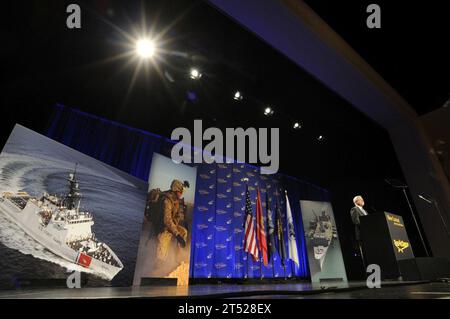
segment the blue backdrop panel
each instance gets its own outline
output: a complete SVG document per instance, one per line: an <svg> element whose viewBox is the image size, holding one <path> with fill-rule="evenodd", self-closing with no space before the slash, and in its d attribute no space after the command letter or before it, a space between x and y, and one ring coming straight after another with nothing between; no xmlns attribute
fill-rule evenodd
<svg viewBox="0 0 450 319"><path fill-rule="evenodd" d="M209 278L213 277L215 247L214 249L215 235L215 210L216 205L215 201L216 193L216 170L214 165L201 165L198 169L196 196L195 200L193 225L195 236L194 242L191 246L192 251L191 264L195 265L191 269L191 277L204 278Z"/></svg>
<svg viewBox="0 0 450 319"><path fill-rule="evenodd" d="M282 174L260 176L258 168L245 164L198 164L197 188L194 209L191 257L191 278L236 278L282 277L287 276L308 277L308 263L299 200L329 201L328 191L317 186ZM148 180L153 153L157 152L169 157L173 142L160 136L101 118L57 104L48 126L47 136L145 181ZM271 258L269 266L261 266L261 260L255 261L243 251L244 234L243 229L245 202L245 183L242 178L248 178L248 182L254 217L256 209L256 186L260 187L265 219L266 215L265 193L268 192L274 222L275 220L275 202L280 203L283 223L285 245L288 252L285 192L287 189L293 215L300 262L298 267L291 261L287 261L285 270L277 253Z"/></svg>
<svg viewBox="0 0 450 319"><path fill-rule="evenodd" d="M232 222L233 228L234 262L234 278L244 278L246 275L246 255L243 250L244 234L244 227L243 229L245 212L245 184L242 180L244 176L242 170L245 165L236 163L232 165L233 181L233 224Z"/></svg>
<svg viewBox="0 0 450 319"><path fill-rule="evenodd" d="M215 241L215 268L214 277L219 278L229 278L233 277L234 269L234 255L232 225L232 214L233 210L232 193L232 166L229 164L217 164L217 179L216 183L217 187L216 198L216 223L215 228L216 232Z"/></svg>

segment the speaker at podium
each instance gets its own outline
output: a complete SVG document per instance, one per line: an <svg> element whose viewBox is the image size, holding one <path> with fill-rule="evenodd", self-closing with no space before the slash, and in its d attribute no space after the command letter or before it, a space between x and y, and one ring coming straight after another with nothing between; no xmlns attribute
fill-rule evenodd
<svg viewBox="0 0 450 319"><path fill-rule="evenodd" d="M360 217L360 223L361 241L364 254L364 258L367 265L372 264L376 264L380 266L382 279L398 279L401 275L399 262L408 259L413 259L414 255L402 217L388 212L383 212Z"/></svg>

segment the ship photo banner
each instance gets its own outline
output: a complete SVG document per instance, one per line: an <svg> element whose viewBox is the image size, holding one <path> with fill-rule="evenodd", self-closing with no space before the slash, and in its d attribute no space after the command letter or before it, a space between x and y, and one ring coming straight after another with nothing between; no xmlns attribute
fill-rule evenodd
<svg viewBox="0 0 450 319"><path fill-rule="evenodd" d="M0 156L0 269L0 288L13 288L21 285L21 279L65 279L77 271L87 286L130 286L133 279L143 212L146 200L147 183L19 125L16 124Z"/></svg>
<svg viewBox="0 0 450 319"><path fill-rule="evenodd" d="M324 280L331 280L347 282L347 277L334 216L331 203L327 202L310 201L302 200L300 203L308 256L311 280L314 284Z"/></svg>

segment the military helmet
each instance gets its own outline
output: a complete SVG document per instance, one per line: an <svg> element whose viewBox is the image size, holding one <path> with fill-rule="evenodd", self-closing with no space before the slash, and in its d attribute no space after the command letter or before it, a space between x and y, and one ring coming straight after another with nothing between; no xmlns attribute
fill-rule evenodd
<svg viewBox="0 0 450 319"><path fill-rule="evenodd" d="M183 182L182 182L178 180L173 180L170 187L172 191L177 192L183 192L184 190L184 186Z"/></svg>

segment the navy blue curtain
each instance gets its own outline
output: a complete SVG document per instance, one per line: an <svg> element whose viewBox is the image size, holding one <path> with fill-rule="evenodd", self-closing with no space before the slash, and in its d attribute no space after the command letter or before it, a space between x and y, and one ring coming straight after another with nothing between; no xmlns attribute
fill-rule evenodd
<svg viewBox="0 0 450 319"><path fill-rule="evenodd" d="M191 278L212 278L309 277L307 255L300 206L300 200L330 201L328 191L310 183L281 174L271 175L260 175L258 168L245 164L202 164L197 166L197 185L194 209L191 258ZM173 142L160 136L111 121L74 109L57 104L48 125L47 136L66 145L145 181L148 180L153 152L169 155ZM241 180L247 178L254 213L256 209L256 187L260 188L265 215L267 210L265 199L268 193L272 214L275 221L275 202L280 203L287 251L287 235L285 191L287 191L293 215L300 261L299 266L289 260L283 268L279 254L272 255L268 266L264 266L260 261L254 262L243 250L243 227L246 183Z"/></svg>
<svg viewBox="0 0 450 319"><path fill-rule="evenodd" d="M46 135L51 138L57 141L105 163L119 169L145 181L148 181L152 158L154 152L161 152L168 141L163 137L141 130L130 127L74 109L57 104L54 108L53 113L48 125Z"/></svg>

